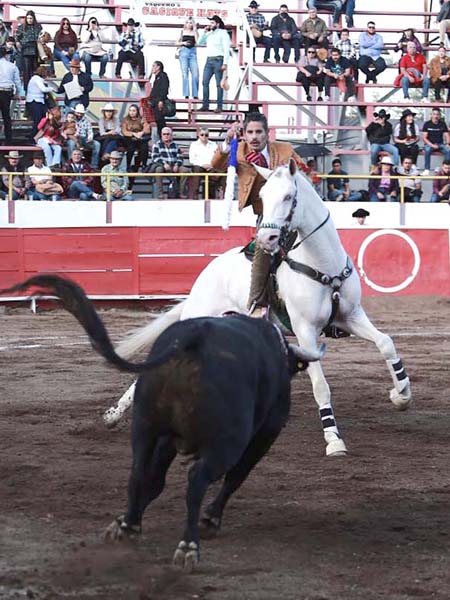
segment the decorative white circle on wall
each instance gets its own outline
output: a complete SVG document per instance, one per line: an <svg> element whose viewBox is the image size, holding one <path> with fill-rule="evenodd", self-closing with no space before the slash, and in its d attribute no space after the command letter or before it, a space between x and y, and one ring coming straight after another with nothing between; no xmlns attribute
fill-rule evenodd
<svg viewBox="0 0 450 600"><path fill-rule="evenodd" d="M358 253L357 262L358 269L361 277L367 285L376 291L384 293L394 293L402 290L409 286L415 278L420 268L421 259L419 250L415 242L407 234L402 231L396 230L386 229L384 230L380 230L372 233L365 239L361 245ZM389 287L384 287L373 282L369 279L364 270L364 254L371 242L383 235L393 235L401 238L409 244L414 256L414 265L411 274L402 282L397 285Z"/></svg>

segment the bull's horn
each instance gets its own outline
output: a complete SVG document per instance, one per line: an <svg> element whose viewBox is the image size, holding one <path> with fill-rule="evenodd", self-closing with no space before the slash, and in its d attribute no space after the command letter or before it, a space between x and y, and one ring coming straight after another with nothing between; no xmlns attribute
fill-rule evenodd
<svg viewBox="0 0 450 600"><path fill-rule="evenodd" d="M326 344L322 342L317 352L309 352L302 348L297 345L289 344L290 348L296 357L305 362L313 362L319 360L321 360L324 354L326 349Z"/></svg>
<svg viewBox="0 0 450 600"><path fill-rule="evenodd" d="M268 179L273 172L273 170L253 164L254 167L261 176L266 180Z"/></svg>

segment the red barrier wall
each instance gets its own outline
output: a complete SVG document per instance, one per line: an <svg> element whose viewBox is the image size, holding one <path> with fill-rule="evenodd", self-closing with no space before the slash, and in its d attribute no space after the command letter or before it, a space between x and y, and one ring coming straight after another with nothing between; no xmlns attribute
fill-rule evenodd
<svg viewBox="0 0 450 600"><path fill-rule="evenodd" d="M249 227L235 227L226 232L216 227L100 227L89 228L0 229L0 287L6 287L39 272L56 272L69 275L78 282L92 295L176 295L188 293L197 275L214 256L236 246L244 245L251 237L253 229ZM450 276L448 230L375 230L354 228L339 231L344 245L361 275L364 295L385 293L436 295L450 296Z"/></svg>

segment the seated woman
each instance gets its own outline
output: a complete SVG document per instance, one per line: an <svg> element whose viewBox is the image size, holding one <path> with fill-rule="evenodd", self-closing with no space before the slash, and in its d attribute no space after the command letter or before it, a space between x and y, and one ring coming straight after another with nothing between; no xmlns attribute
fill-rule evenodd
<svg viewBox="0 0 450 600"><path fill-rule="evenodd" d="M94 61L100 62L99 78L105 77L106 66L109 59L108 53L102 44L109 42L103 29L100 29L97 19L95 17L91 17L88 21L87 29L81 33L81 43L80 47L81 59L85 65L86 74L91 76L91 63Z"/></svg>
<svg viewBox="0 0 450 600"><path fill-rule="evenodd" d="M419 40L416 36L414 28L409 28L404 30L402 35L393 51L401 51L402 55L407 52L407 43L412 42L415 44L417 52L423 53L423 48Z"/></svg>
<svg viewBox="0 0 450 600"><path fill-rule="evenodd" d="M409 109L405 109L399 122L394 129L393 136L395 144L399 151L401 163L407 157L411 158L414 165L416 165L419 152L419 147L418 143L419 139L418 131L414 121L415 113Z"/></svg>
<svg viewBox="0 0 450 600"><path fill-rule="evenodd" d="M119 120L117 117L117 109L115 109L112 103L107 103L101 110L102 115L100 118L98 123L99 127L99 140L101 144L101 152L102 160L108 160L111 152L116 149L118 145L118 141L121 137L121 125Z"/></svg>
<svg viewBox="0 0 450 600"><path fill-rule="evenodd" d="M446 50L444 46L439 47L437 55L432 58L429 64L429 69L431 84L435 91L435 99L437 102L441 102L441 95L442 89L447 89L447 93L446 102L449 103L450 99L450 59L446 55Z"/></svg>
<svg viewBox="0 0 450 600"><path fill-rule="evenodd" d="M61 120L61 113L58 107L55 107L48 110L46 115L41 120L38 125L38 130L35 138L38 146L42 147L45 157L45 164L49 167L61 166L62 143L61 132L62 125Z"/></svg>
<svg viewBox="0 0 450 600"><path fill-rule="evenodd" d="M79 59L79 55L77 52L78 42L77 35L71 26L69 19L63 18L60 23L60 26L54 37L54 48L53 52L55 60L60 60L69 72L69 64L72 58Z"/></svg>
<svg viewBox="0 0 450 600"><path fill-rule="evenodd" d="M126 148L127 170L137 172L141 165L145 166L148 155L148 142L150 138L150 129L147 123L145 123L141 117L137 104L133 104L129 107L127 115L122 121L121 128L121 132L124 138ZM138 152L134 162L133 169L131 169L131 165L135 152Z"/></svg>
<svg viewBox="0 0 450 600"><path fill-rule="evenodd" d="M381 160L379 165L372 167L370 175L381 175L381 178L369 179L369 198L371 202L385 201L386 202L397 202L399 197L399 186L398 179L391 177L394 173L394 164L390 156L384 156Z"/></svg>

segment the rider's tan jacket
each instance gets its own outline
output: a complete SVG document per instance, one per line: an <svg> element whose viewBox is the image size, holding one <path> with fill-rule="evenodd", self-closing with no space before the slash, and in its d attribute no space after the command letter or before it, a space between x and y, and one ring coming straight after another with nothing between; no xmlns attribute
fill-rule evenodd
<svg viewBox="0 0 450 600"><path fill-rule="evenodd" d="M259 196L259 192L265 181L263 177L259 175L253 165L246 161L245 157L252 152L252 148L245 142L241 141L238 146L238 151L237 155L238 163L237 171L239 182L239 211L247 206L252 205L254 213L258 215L262 213L262 203ZM283 142L270 142L267 144L270 160L269 168L274 169L277 167L288 163L290 158L294 158L299 168L306 172L309 171L302 159L293 151L291 144ZM220 147L214 155L211 162L214 169L223 172L227 171L229 153L222 151Z"/></svg>

